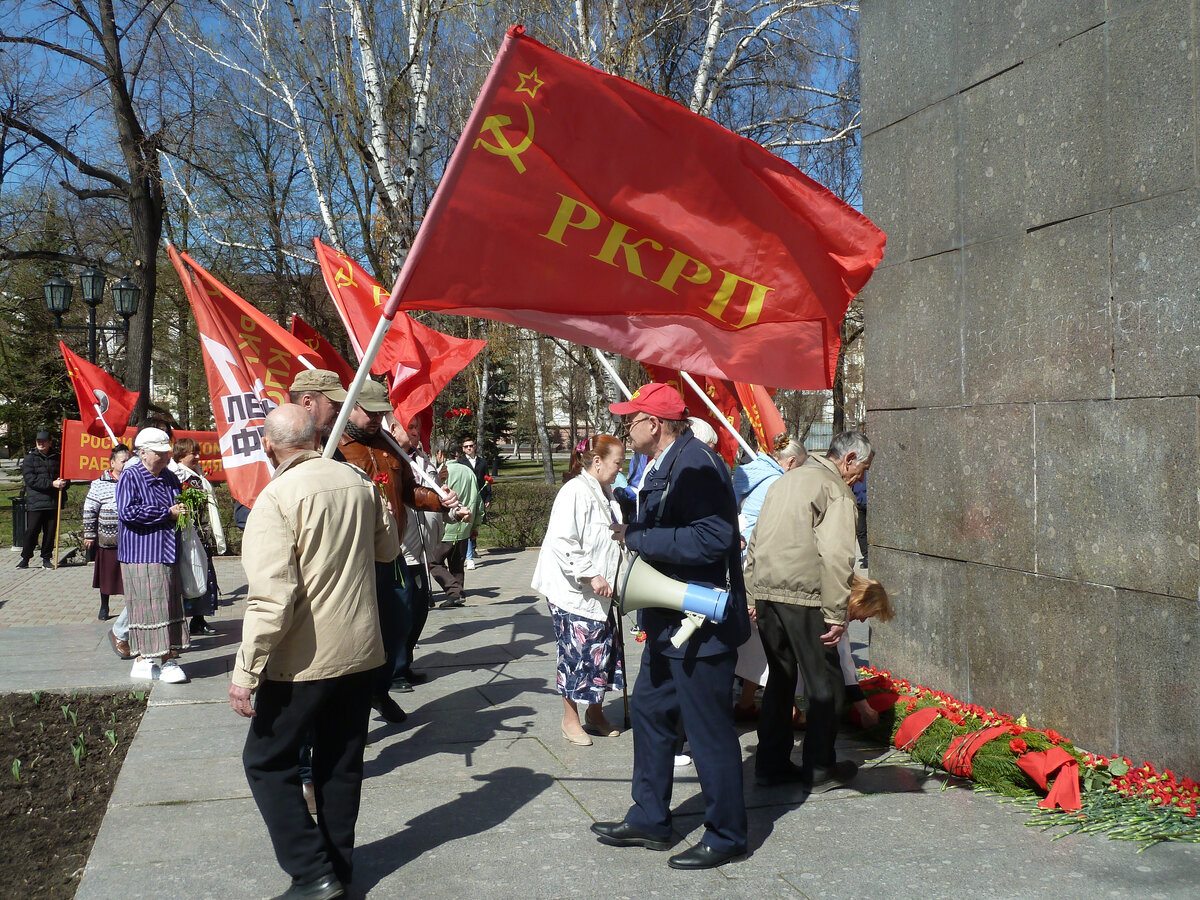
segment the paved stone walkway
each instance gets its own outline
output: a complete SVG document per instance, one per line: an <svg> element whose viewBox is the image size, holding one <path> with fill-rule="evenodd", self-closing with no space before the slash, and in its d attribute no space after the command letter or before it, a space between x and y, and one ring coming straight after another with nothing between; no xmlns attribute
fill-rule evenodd
<svg viewBox="0 0 1200 900"><path fill-rule="evenodd" d="M621 818L628 806L632 743L629 733L578 749L559 736L560 702L553 689L554 648L546 610L527 588L536 553L490 553L467 578L467 608L432 611L416 665L431 677L412 694L396 696L411 717L401 728L372 720L352 896L444 898L704 897L739 898L1194 898L1200 881L1200 846L1160 845L1138 854L1136 845L1087 835L1056 840L1026 827L1023 811L910 766L902 758L845 740L842 752L866 766L853 787L804 799L790 790L756 788L751 781L754 731L743 732L752 855L715 871L682 874L666 867L666 853L604 847L587 830L592 821ZM244 577L237 559L221 559L218 574L234 604L213 621L220 634L199 640L184 660L191 684L154 684L145 718L131 748L77 894L81 900L271 897L285 888L239 762L247 724L228 708L227 676L239 637ZM129 663L116 660L96 615L90 568L22 572L0 569L0 691L129 687ZM693 768L679 770L675 788L677 850L696 842L702 833L702 807ZM620 697L608 704L609 719L621 721Z"/></svg>

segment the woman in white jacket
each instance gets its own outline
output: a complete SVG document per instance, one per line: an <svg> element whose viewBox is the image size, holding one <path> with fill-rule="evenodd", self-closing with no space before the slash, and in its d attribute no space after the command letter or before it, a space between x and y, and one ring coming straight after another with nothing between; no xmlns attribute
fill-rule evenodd
<svg viewBox="0 0 1200 900"><path fill-rule="evenodd" d="M572 744L591 746L589 734L614 737L620 733L604 716L602 703L605 692L624 688L624 672L614 647L614 636L609 614L620 554L619 544L611 539L609 525L621 521L621 511L612 494L612 486L624 463L624 444L610 435L597 435L577 446L564 484L555 499L531 585L548 600L557 638L557 688L563 699L562 736ZM589 703L582 723L576 703Z"/></svg>

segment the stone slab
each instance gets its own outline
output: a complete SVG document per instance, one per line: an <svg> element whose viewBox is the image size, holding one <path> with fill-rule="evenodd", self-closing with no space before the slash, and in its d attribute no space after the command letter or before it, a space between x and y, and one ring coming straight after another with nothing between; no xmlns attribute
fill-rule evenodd
<svg viewBox="0 0 1200 900"><path fill-rule="evenodd" d="M875 411L870 419L876 454L871 473L871 494L884 500L871 506L871 527L891 547L1033 571L1034 555L1034 505L1033 414L1030 406L1014 404L971 408Z"/></svg>
<svg viewBox="0 0 1200 900"><path fill-rule="evenodd" d="M863 5L860 14L861 75L864 133L870 134L950 95L954 89L954 17L947 14L946 5L935 0L874 0Z"/></svg>
<svg viewBox="0 0 1200 900"><path fill-rule="evenodd" d="M1115 376L1115 397L1200 395L1200 190L1190 190L1113 210L1113 281Z"/></svg>
<svg viewBox="0 0 1200 900"><path fill-rule="evenodd" d="M1131 757L1136 762L1151 760L1158 767L1167 766L1184 773L1200 772L1200 704L1193 702L1195 673L1200 670L1200 607L1194 598L1180 599L1127 591L1116 591L1111 617L1116 649L1111 677L1119 679L1121 689L1115 692L1117 725L1114 751Z"/></svg>
<svg viewBox="0 0 1200 900"><path fill-rule="evenodd" d="M1029 125L1023 105L1027 96L1028 68L1017 66L962 93L960 97L962 143L961 174L963 237L965 245L1023 231L1031 179L1028 150ZM971 4L970 9L991 10L990 4Z"/></svg>
<svg viewBox="0 0 1200 900"><path fill-rule="evenodd" d="M889 591L897 616L891 622L874 625L872 635L872 665L899 673L912 682L938 686L951 692L968 687L969 656L966 630L973 616L968 599L962 595L961 587L968 564L960 561L937 558L871 545L871 575L882 582Z"/></svg>
<svg viewBox="0 0 1200 900"><path fill-rule="evenodd" d="M1034 227L1093 212L1113 205L1109 161L1105 144L1108 99L1103 76L1105 56L1104 29L1096 27L1066 41L1027 61L1026 99L1018 104L1027 119L1030 180L1027 226Z"/></svg>
<svg viewBox="0 0 1200 900"><path fill-rule="evenodd" d="M1021 233L966 248L963 252L963 382L966 401L969 405L1084 399L1109 399L1112 392L1112 330L1110 310L1110 221L1107 212L1074 219L1027 234Z"/></svg>
<svg viewBox="0 0 1200 900"><path fill-rule="evenodd" d="M1177 0L1160 0L1140 5L1124 16L1108 21L1109 86L1107 145L1114 201L1136 201L1196 186L1196 101L1197 95L1195 11Z"/></svg>
<svg viewBox="0 0 1200 900"><path fill-rule="evenodd" d="M955 405L962 402L960 253L956 251L878 270L864 291L866 316L865 351L868 362L865 373L865 393L873 409ZM903 342L894 342L893 335L905 335Z"/></svg>
<svg viewBox="0 0 1200 900"><path fill-rule="evenodd" d="M1200 590L1200 490L1199 400L1195 397L1037 405L1038 472L1037 477L1037 571L1045 574L1195 600Z"/></svg>
<svg viewBox="0 0 1200 900"><path fill-rule="evenodd" d="M984 3L960 0L954 4L956 14L956 79L960 87L967 88L1049 47L1105 21L1105 0L1040 0L1032 3L1027 0L990 0Z"/></svg>

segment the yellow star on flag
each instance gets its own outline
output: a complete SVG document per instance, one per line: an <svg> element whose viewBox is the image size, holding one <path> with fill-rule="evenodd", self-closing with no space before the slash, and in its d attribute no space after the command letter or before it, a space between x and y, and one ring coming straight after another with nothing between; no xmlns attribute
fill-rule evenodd
<svg viewBox="0 0 1200 900"><path fill-rule="evenodd" d="M520 82L515 92L522 92L526 93L533 98L536 98L537 91L545 82L538 77L536 66L530 73L519 73Z"/></svg>

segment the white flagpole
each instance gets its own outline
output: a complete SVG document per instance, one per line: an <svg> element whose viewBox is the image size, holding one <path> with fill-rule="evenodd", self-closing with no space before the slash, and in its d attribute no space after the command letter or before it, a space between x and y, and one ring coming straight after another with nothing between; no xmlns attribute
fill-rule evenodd
<svg viewBox="0 0 1200 900"><path fill-rule="evenodd" d="M750 459L756 459L757 453L739 433L688 373L681 371L681 376L693 389L714 415L734 437L742 448L746 451Z"/></svg>
<svg viewBox="0 0 1200 900"><path fill-rule="evenodd" d="M601 351L596 348L592 348L594 354L613 382L628 400L632 395L629 389L620 378L611 364L606 358Z"/></svg>
<svg viewBox="0 0 1200 900"><path fill-rule="evenodd" d="M347 395L327 441L322 455L326 458L332 458L344 431L349 416L363 385L369 377L372 364L391 326L393 320L385 315L380 320L364 353L354 379L347 389Z"/></svg>
<svg viewBox="0 0 1200 900"><path fill-rule="evenodd" d="M112 441L114 447L116 447L119 442L111 428L108 424L98 403L92 403L99 419L104 427L105 430Z"/></svg>

